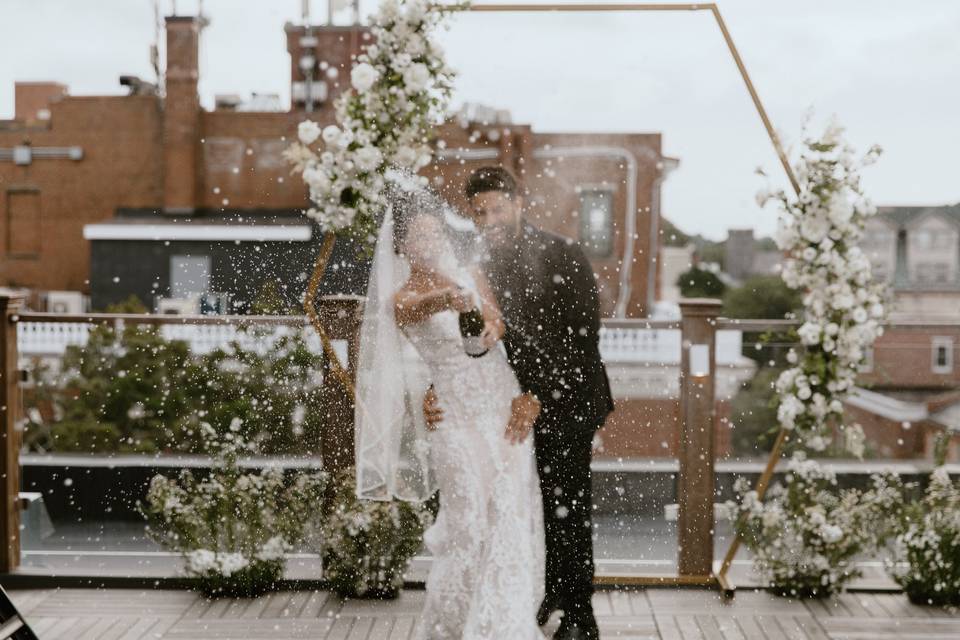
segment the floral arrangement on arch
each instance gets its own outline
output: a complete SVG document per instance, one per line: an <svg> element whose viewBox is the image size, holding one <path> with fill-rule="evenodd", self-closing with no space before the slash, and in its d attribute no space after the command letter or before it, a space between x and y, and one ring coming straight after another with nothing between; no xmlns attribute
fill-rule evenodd
<svg viewBox="0 0 960 640"><path fill-rule="evenodd" d="M197 579L199 591L210 597L249 597L267 592L282 577L288 551L319 527L319 506L322 502L326 485L326 473L298 473L290 480L279 467L271 467L261 472L244 472L239 465L240 454L253 452L255 448L242 437L240 420L235 418L222 438L209 423L200 425L206 450L214 452L213 466L205 479L199 479L189 470L183 470L175 480L159 474L152 479L145 501L139 508L148 522L147 534L158 543L183 555L187 575Z"/></svg>
<svg viewBox="0 0 960 640"><path fill-rule="evenodd" d="M299 124L297 141L287 149L285 156L307 184L312 205L305 215L318 222L323 232L347 233L368 247L375 240L378 215L384 206L384 171L391 167L415 172L429 164L434 156L430 145L433 127L444 117L451 93L454 73L445 61L443 52L432 36L450 11L458 9L461 5L439 7L424 0L383 0L371 20L371 42L357 58L350 75L351 87L340 96L335 105L337 123L322 128L309 119Z"/></svg>
<svg viewBox="0 0 960 640"><path fill-rule="evenodd" d="M901 485L895 476L873 476L873 487L865 491L854 489L838 491L835 474L797 451L791 459L784 482L772 486L765 500L760 500L742 477L737 482L736 490L742 497L739 503L727 502L727 508L735 518L737 530L754 555L754 568L765 582L780 595L796 597L826 597L841 590L861 573L854 564L854 557L866 553L876 553L883 547L895 521L889 514L896 512L902 498Z"/></svg>
<svg viewBox="0 0 960 640"><path fill-rule="evenodd" d="M791 349L787 357L791 367L782 372L775 385L779 397L778 418L780 426L795 433L800 444L814 451L823 451L831 444L835 427L843 436L844 448L857 457L864 455L864 436L860 425L843 425L843 400L852 390L869 346L880 336L886 315L887 285L873 281L870 260L859 246L866 220L876 214L876 208L862 192L860 169L875 162L881 151L875 145L860 159L843 137L843 128L832 121L820 138L805 137L799 161L794 165L800 193L794 198L783 191L758 193L758 202L762 207L772 200L778 203L781 215L775 242L787 255L781 274L786 285L803 293L804 321L797 331L803 350Z"/></svg>
<svg viewBox="0 0 960 640"><path fill-rule="evenodd" d="M795 198L782 190L757 194L760 206L776 200L781 212L775 241L786 256L781 275L787 286L802 292L803 322L796 333L803 348L788 351L789 366L776 380L778 426L792 434L795 450L784 483L775 485L763 500L742 482L736 487L742 501L730 505L736 517L735 527L754 556L754 568L778 594L797 596L827 596L841 589L859 574L853 562L855 555L879 551L893 532L888 515L900 505L901 485L895 477L875 476L870 491L838 490L833 472L807 457L803 450L825 451L839 432L844 450L860 458L866 450L862 427L843 424L844 400L853 389L870 345L882 334L888 294L886 284L874 282L869 258L859 246L866 220L877 213L861 188L860 169L876 161L881 151L875 146L860 158L843 138L843 129L832 121L820 137L805 137L799 160L794 167L799 189Z"/></svg>

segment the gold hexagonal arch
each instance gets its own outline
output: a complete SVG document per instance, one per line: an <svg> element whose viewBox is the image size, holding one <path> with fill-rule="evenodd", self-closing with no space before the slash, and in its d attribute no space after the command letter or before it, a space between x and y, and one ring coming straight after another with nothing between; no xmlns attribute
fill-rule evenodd
<svg viewBox="0 0 960 640"><path fill-rule="evenodd" d="M650 3L572 4L471 4L462 9L469 12L494 13L561 13L626 12L708 12L713 16L788 179L795 192L799 193L799 185L785 152L716 3ZM307 317L321 338L325 354L329 359L332 373L340 382L350 400L356 402L352 381L333 349L316 308L317 293L333 248L335 236L329 233L324 239L306 293L304 304ZM673 576L653 575L633 575L627 576L605 575L594 579L598 584L631 585L641 586L646 585L718 585L727 594L732 594L732 588L726 576L740 543L740 538L736 535L718 571L702 571L695 575L681 570L680 575ZM786 432L781 430L772 450L767 465L756 486L761 499L772 476L786 439ZM713 459L704 462L704 467L697 470L699 476L713 475ZM682 546L683 532L678 532Z"/></svg>

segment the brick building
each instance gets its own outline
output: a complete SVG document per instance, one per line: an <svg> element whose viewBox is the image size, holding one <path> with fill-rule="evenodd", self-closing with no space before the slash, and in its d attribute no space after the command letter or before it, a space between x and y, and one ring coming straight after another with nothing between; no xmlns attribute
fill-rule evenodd
<svg viewBox="0 0 960 640"><path fill-rule="evenodd" d="M75 97L57 83L17 83L15 120L0 122L0 284L40 290L69 290L90 293L95 309L134 295L155 309L161 299L190 294L224 294L231 310L244 312L254 291L271 279L281 283L291 303L300 298L320 232L298 213L306 204L306 190L299 179L291 176L281 154L306 116L322 124L333 122L333 103L349 73L350 61L370 37L362 26L286 26L293 105L284 111L250 111L223 97L212 112L202 109L198 95L198 52L203 20L178 16L166 18L167 58L162 91L137 79L126 79L131 95ZM519 173L529 192L530 218L537 224L582 242L599 276L605 314L644 316L656 298L660 184L676 161L662 156L660 134L555 134L538 132L532 125L512 123L500 113L483 109L456 117L440 129L438 161L429 174L442 193L457 203L465 171L484 163L501 163ZM347 267L326 284L326 290L362 291L365 285L364 266L348 246L339 242L334 261ZM251 266L250 255L262 258Z"/></svg>

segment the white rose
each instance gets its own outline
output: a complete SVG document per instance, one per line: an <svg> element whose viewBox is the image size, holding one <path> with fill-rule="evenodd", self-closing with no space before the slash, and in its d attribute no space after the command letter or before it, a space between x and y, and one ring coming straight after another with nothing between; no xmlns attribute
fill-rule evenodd
<svg viewBox="0 0 960 640"><path fill-rule="evenodd" d="M417 152L412 148L408 146L400 146L397 150L394 156L394 163L401 167L411 167L417 160Z"/></svg>
<svg viewBox="0 0 960 640"><path fill-rule="evenodd" d="M303 180L313 192L319 195L325 194L330 190L331 182L326 172L321 169L314 167L309 167L303 171Z"/></svg>
<svg viewBox="0 0 960 640"><path fill-rule="evenodd" d="M351 82L353 87L359 92L364 93L370 90L380 75L374 67L367 63L362 63L355 66L351 73Z"/></svg>
<svg viewBox="0 0 960 640"><path fill-rule="evenodd" d="M410 55L406 53L402 53L397 55L393 62L394 66L398 69L404 69L412 63L412 59Z"/></svg>
<svg viewBox="0 0 960 640"><path fill-rule="evenodd" d="M830 220L834 225L839 226L845 225L852 219L854 212L854 208L847 198L840 194L835 194L830 200L829 215Z"/></svg>
<svg viewBox="0 0 960 640"><path fill-rule="evenodd" d="M808 345L815 345L820 341L821 329L817 324L810 322L805 322L798 330L798 334L803 344Z"/></svg>
<svg viewBox="0 0 960 640"><path fill-rule="evenodd" d="M827 235L830 230L829 223L819 215L807 215L802 220L800 226L800 231L803 237L811 242L818 243L822 241Z"/></svg>
<svg viewBox="0 0 960 640"><path fill-rule="evenodd" d="M309 145L314 143L320 135L321 131L319 125L311 120L307 120L300 123L298 127L298 139L305 145Z"/></svg>
<svg viewBox="0 0 960 640"><path fill-rule="evenodd" d="M370 146L366 146L356 150L354 157L357 168L365 172L370 172L376 170L380 164L382 159L382 155L378 148Z"/></svg>
<svg viewBox="0 0 960 640"><path fill-rule="evenodd" d="M407 4L406 18L409 23L418 23L422 21L426 15L427 11L427 4L422 0L413 0Z"/></svg>
<svg viewBox="0 0 960 640"><path fill-rule="evenodd" d="M838 526L830 524L825 524L820 527L820 535L824 541L831 544L840 541L844 535L843 530Z"/></svg>
<svg viewBox="0 0 960 640"><path fill-rule="evenodd" d="M333 145L338 141L341 135L341 130L335 125L329 125L322 130L322 140L328 145Z"/></svg>
<svg viewBox="0 0 960 640"><path fill-rule="evenodd" d="M419 63L413 63L403 73L404 82L408 91L413 92L419 92L425 90L430 80L430 72L426 65Z"/></svg>
<svg viewBox="0 0 960 640"><path fill-rule="evenodd" d="M868 314L866 310L862 307L858 307L853 310L852 318L855 322L859 324L866 322L868 318Z"/></svg>

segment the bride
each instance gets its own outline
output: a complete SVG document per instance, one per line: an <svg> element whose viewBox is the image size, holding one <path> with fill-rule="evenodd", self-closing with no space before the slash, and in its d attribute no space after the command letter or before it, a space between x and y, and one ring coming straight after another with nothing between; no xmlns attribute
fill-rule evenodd
<svg viewBox="0 0 960 640"><path fill-rule="evenodd" d="M446 206L412 178L393 177L389 208L377 240L361 334L357 395L357 473L360 498L423 500L439 489L440 509L436 522L423 536L434 560L426 583L426 599L415 637L422 640L487 639L535 640L544 638L534 620L543 595L544 545L541 499L532 445L526 428L511 417L511 403L521 390L498 342L504 332L502 317L482 273L471 267L445 218ZM458 313L478 308L483 312L485 355L476 358L466 355L459 330ZM431 384L443 411L443 420L428 432L419 406L427 384Z"/></svg>

